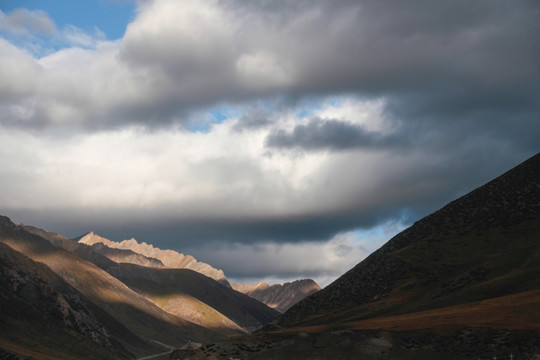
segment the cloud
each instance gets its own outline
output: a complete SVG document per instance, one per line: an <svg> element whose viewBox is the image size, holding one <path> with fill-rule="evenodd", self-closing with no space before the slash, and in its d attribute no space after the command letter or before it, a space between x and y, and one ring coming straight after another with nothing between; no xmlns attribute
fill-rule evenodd
<svg viewBox="0 0 540 360"><path fill-rule="evenodd" d="M383 98L390 117L412 123L426 119L444 122L447 118L467 117L473 121L488 114L496 117L504 113L507 121L515 121L510 109L537 110L540 78L537 66L539 55L535 34L540 30L537 20L540 5L524 1L515 3L480 1L473 6L462 0L449 4L433 4L420 0L412 0L404 4L340 1L292 2L283 0L273 7L265 1L245 2L208 0L197 2L186 1L154 0L139 3L139 12L118 43L110 43L72 30L70 36L78 46L92 45L93 51L86 53L85 64L90 72L73 71L81 61L77 52L61 51L65 61L45 69L46 77L36 82L32 97L20 97L17 106L30 108L25 114L35 114L20 122L14 113L6 123L26 126L81 129L117 129L123 126L141 125L151 129L190 122L190 114L225 103L245 105L255 101L274 101L277 97L292 105L315 96L355 95L370 100ZM76 83L81 100L74 102L62 92L49 92L51 86L73 91L71 83Z"/></svg>
<svg viewBox="0 0 540 360"><path fill-rule="evenodd" d="M289 133L281 129L270 134L266 139L266 146L273 148L299 148L307 150L329 149L334 150L342 150L360 148L378 148L389 149L395 147L401 147L406 139L366 130L363 126L336 120L325 120L318 118L313 118L305 125L301 124L297 126Z"/></svg>
<svg viewBox="0 0 540 360"><path fill-rule="evenodd" d="M268 149L266 139L278 129L293 128L300 120L294 111L285 110L273 114L272 123L262 127L246 127L240 133L236 128L243 115L212 125L207 132L164 129L149 132L138 127L65 137L8 129L0 134L0 161L6 164L0 177L2 211L23 221L74 236L90 229L116 240L131 236L158 244L185 246L215 241L246 244L262 242L289 243L326 241L341 232L373 227L390 219L412 221L497 175L524 159L530 149L517 140L506 145L491 134L445 142L432 139L459 130L449 127L427 137L420 133L418 142L410 142L396 152L395 147L355 148L345 151L295 151L291 149ZM392 134L387 127L392 125L381 120L377 111L379 105L351 99L338 104L331 102L313 111L315 119L330 115L345 123L343 117L356 112L351 121L381 134ZM489 161L494 155L498 161Z"/></svg>
<svg viewBox="0 0 540 360"><path fill-rule="evenodd" d="M245 130L253 130L261 128L267 127L272 124L271 114L267 111L258 108L254 108L249 110L245 113L238 119L236 124L232 128L234 131L241 132Z"/></svg>
<svg viewBox="0 0 540 360"><path fill-rule="evenodd" d="M365 258L368 254L362 242L368 242L369 239L358 240L353 233L342 233L323 243L306 242L297 244L293 243L284 244L266 243L248 246L238 243L227 246L219 246L185 249L192 253L196 253L197 258L208 262L219 268L227 269L227 276L238 282L252 282L263 279L272 282L283 282L301 278L311 278L316 280L320 285L325 286L329 281L334 279Z"/></svg>
<svg viewBox="0 0 540 360"><path fill-rule="evenodd" d="M39 36L51 36L56 34L57 32L56 26L54 22L47 13L41 10L30 10L22 8L14 10L7 14L0 11L0 31L6 31L15 35L29 37L38 35Z"/></svg>
<svg viewBox="0 0 540 360"><path fill-rule="evenodd" d="M96 27L94 30L94 34L90 34L87 32L73 25L67 25L62 31L61 36L65 42L66 41L69 45L85 48L96 48L102 41L106 40L106 35L100 30Z"/></svg>
<svg viewBox="0 0 540 360"><path fill-rule="evenodd" d="M119 41L107 41L99 31L92 34L70 26L53 36L66 47L39 55L4 37L0 39L0 212L20 221L75 236L90 229L116 240L132 237L164 247L200 249L209 244L224 245L224 253L235 247L250 255L250 245L263 244L265 253L305 252L324 258L314 244L339 257L348 242L329 250L327 244L339 234L376 227L390 220L413 221L496 176L538 151L540 127L540 50L538 43L540 3L528 1L455 1L442 3L417 0L402 2L379 1L213 0L190 1L154 0L139 2L137 14ZM2 13L3 34L24 31L54 35L52 25L28 25L47 20L47 14L24 12L20 19ZM235 267L235 276L242 277L242 270Z"/></svg>

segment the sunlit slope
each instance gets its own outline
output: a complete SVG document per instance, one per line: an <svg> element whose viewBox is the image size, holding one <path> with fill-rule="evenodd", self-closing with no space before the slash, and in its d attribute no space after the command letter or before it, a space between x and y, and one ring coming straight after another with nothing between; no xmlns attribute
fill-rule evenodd
<svg viewBox="0 0 540 360"><path fill-rule="evenodd" d="M54 246L45 239L25 231L22 227L14 225L9 219L2 217L2 223L0 227L0 241L34 260L45 264L68 283L123 324L127 328L150 344L160 343L173 346L180 346L189 340L203 341L219 337L216 333L167 313L151 302L135 292L117 279L96 266L64 250Z"/></svg>
<svg viewBox="0 0 540 360"><path fill-rule="evenodd" d="M321 325L418 312L467 304L540 289L540 154L532 158L487 184L454 201L435 213L426 217L393 238L381 248L326 288L294 306L280 320L280 326ZM531 316L531 322L540 320ZM419 328L423 322L417 322Z"/></svg>
<svg viewBox="0 0 540 360"><path fill-rule="evenodd" d="M138 344L142 341L108 314L96 306L83 295L68 284L46 266L35 262L4 244L0 242L0 348L37 359L46 358L69 359L75 358L100 359L128 358L133 357L123 344L128 343Z"/></svg>
<svg viewBox="0 0 540 360"><path fill-rule="evenodd" d="M121 242L116 242L102 237L92 232L75 239L80 243L92 246L99 244L106 245L102 247L95 248L112 260L116 262L116 256L113 252L109 251L105 248L124 250L128 250L134 253L142 255L150 259L156 259L164 266L170 268L176 268L189 269L198 272L215 280L230 288L229 282L222 270L214 268L210 265L196 260L192 255L185 255L176 251L168 249L163 250L145 242L140 243L134 239L125 240ZM139 262L125 261L117 261L120 262L128 262L140 265L149 266L149 264L144 264ZM162 267L161 265L156 267Z"/></svg>
<svg viewBox="0 0 540 360"><path fill-rule="evenodd" d="M68 239L59 234L28 226L24 226L26 230L38 235L88 261L93 263L117 278L121 276L123 280L127 282L131 288L149 300L168 313L228 336L245 333L246 329L252 329L259 328L275 318L276 313L255 301L246 301L243 297L241 302L237 293L228 287L224 290L221 283L217 284L211 279L189 270L176 272L177 268L164 272L169 279L169 291L165 291L163 276L158 276L156 272L145 266L138 266L134 264L119 264L96 250L100 247L106 248L106 253L123 252L132 252L128 250L121 250L107 247L100 241L90 246L83 243ZM239 325L203 301L208 301L221 309L225 308L228 314L232 314L243 325ZM223 298L223 301L214 301L210 299ZM94 239L100 237L93 234ZM163 268L162 266L150 266ZM136 254L141 257L144 255ZM264 309L261 313L260 308Z"/></svg>
<svg viewBox="0 0 540 360"><path fill-rule="evenodd" d="M322 289L320 287L315 281L308 279L303 279L281 284L270 285L264 282L251 285L249 284L230 284L234 289L262 302L270 307L275 309L282 313L306 297Z"/></svg>
<svg viewBox="0 0 540 360"><path fill-rule="evenodd" d="M252 331L261 327L274 320L280 314L275 310L270 308L260 302L221 284L210 278L191 270L185 269L164 269L143 267L131 264L119 264L107 271L129 286L150 298L169 312L177 312L179 316L185 316L194 311L193 316L200 318L201 325L205 324L211 327L226 328L237 331L239 326L247 331ZM220 313L211 312L199 303L205 304ZM204 319L196 311L207 312L208 318ZM181 304L185 300L189 301L189 304ZM222 314L225 318L218 316ZM180 307L185 305L185 309ZM230 323L228 319L235 323Z"/></svg>

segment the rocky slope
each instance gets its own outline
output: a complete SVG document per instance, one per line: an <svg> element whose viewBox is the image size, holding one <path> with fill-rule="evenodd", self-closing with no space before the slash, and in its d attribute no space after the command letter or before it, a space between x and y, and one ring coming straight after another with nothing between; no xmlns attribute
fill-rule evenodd
<svg viewBox="0 0 540 360"><path fill-rule="evenodd" d="M91 247L94 251L101 254L105 256L111 260L117 263L129 263L143 266L150 267L164 268L165 266L160 260L145 256L134 252L130 250L126 250L111 248L102 243L94 243Z"/></svg>
<svg viewBox="0 0 540 360"><path fill-rule="evenodd" d="M282 313L286 311L291 307L308 296L322 289L316 282L310 279L304 279L291 282L287 282L283 284L275 284L270 286L268 283L263 282L251 285L247 284L233 283L232 285L233 289L243 293L273 308Z"/></svg>
<svg viewBox="0 0 540 360"><path fill-rule="evenodd" d="M68 353L94 359L130 358L132 356L122 343L127 342L143 342L112 317L92 303L83 295L44 265L35 262L4 244L0 242L0 286L2 290L0 298L0 347L16 349L25 344L29 350L24 355L37 357L41 354L55 355L60 358Z"/></svg>
<svg viewBox="0 0 540 360"><path fill-rule="evenodd" d="M537 238L540 231L540 153L515 168L483 186L456 200L397 235L382 247L326 288L289 309L279 321L280 325L319 324L377 316L408 313L483 300L540 288L540 243Z"/></svg>
<svg viewBox="0 0 540 360"><path fill-rule="evenodd" d="M162 250L144 242L138 243L134 238L120 242L116 242L112 241L91 232L77 239L79 242L90 246L100 243L112 249L127 250L144 256L150 259L157 259L168 268L180 268L189 269L198 272L215 280L230 288L230 284L222 270L216 269L208 264L202 262L198 262L192 255L185 255L172 250ZM101 253L109 257L111 252L100 250ZM146 266L149 266L138 262L124 261Z"/></svg>
<svg viewBox="0 0 540 360"><path fill-rule="evenodd" d="M92 232L86 234L71 240L72 242L91 247L93 251L102 255L116 263L130 263L143 266L156 267L166 267L160 260L140 254L131 250L123 249L118 249L105 244L113 242Z"/></svg>
<svg viewBox="0 0 540 360"><path fill-rule="evenodd" d="M14 225L7 217L0 217L0 242L25 255L34 261L43 263L66 282L103 310L116 319L126 328L142 339L149 339L143 341L125 342L127 349L137 354L144 354L150 352L159 352L163 347L156 344L182 344L191 339L206 340L220 338L219 334L177 317L164 311L100 268L65 250L55 246L45 239L27 231L21 226Z"/></svg>

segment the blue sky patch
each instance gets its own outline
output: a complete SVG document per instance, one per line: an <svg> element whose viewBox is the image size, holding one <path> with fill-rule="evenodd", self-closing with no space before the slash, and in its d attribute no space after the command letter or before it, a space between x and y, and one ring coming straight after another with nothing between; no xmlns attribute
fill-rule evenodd
<svg viewBox="0 0 540 360"><path fill-rule="evenodd" d="M71 1L73 0L55 0L51 1L35 0L22 0L16 1L0 0L0 10L6 14L8 14L16 9L23 8L30 10L42 10L48 14L55 23L59 31L69 25L73 25L89 33L94 33L96 28L103 32L109 40L114 40L122 38L125 32L127 25L134 19L135 15L136 5L135 1L91 0Z"/></svg>

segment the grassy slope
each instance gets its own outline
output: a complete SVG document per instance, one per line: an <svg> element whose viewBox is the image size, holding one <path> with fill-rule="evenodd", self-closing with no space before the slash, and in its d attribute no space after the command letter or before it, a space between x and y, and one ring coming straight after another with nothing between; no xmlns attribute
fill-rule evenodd
<svg viewBox="0 0 540 360"><path fill-rule="evenodd" d="M447 238L438 238L435 250L430 238L410 245L394 253L395 257L407 264L411 264L411 268L402 278L397 280L391 292L385 297L377 301L359 305L351 305L305 320L301 324L310 325L358 320L375 317L403 314L463 304L520 293L540 288L540 249L538 235L540 231L540 221L526 221L511 229L492 229L481 236L471 235L457 238L449 234Z"/></svg>
<svg viewBox="0 0 540 360"><path fill-rule="evenodd" d="M314 333L320 333L325 331L348 330L376 330L399 331L411 331L421 329L429 329L443 335L447 335L465 327L488 327L496 329L540 331L540 290L533 290L516 294L464 304L397 315L373 317L361 320L345 319L341 322L322 325L302 326L271 331L268 333L285 334L292 334L301 332Z"/></svg>

